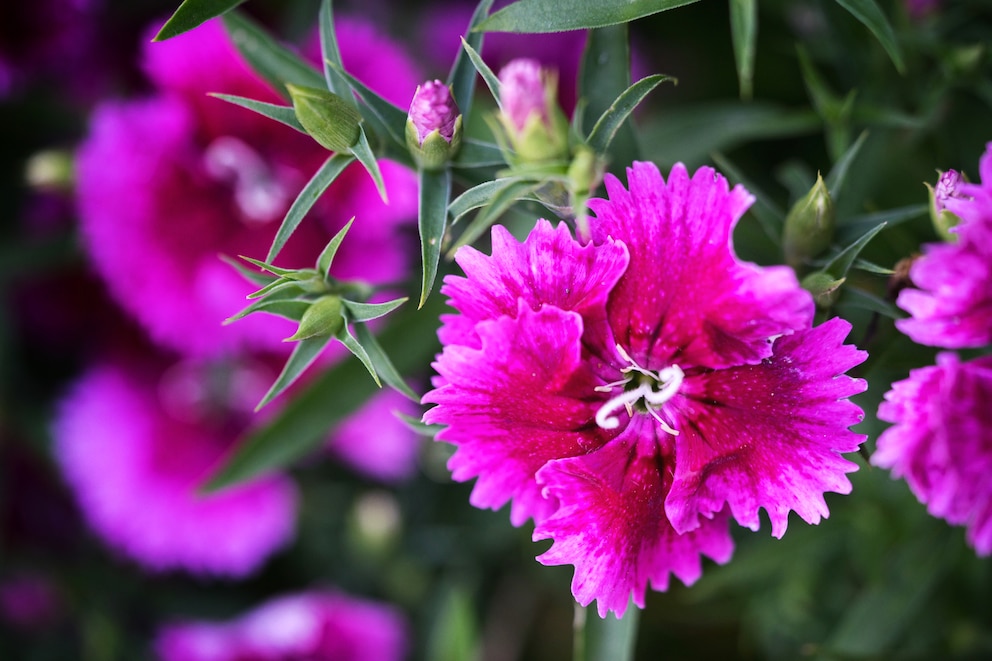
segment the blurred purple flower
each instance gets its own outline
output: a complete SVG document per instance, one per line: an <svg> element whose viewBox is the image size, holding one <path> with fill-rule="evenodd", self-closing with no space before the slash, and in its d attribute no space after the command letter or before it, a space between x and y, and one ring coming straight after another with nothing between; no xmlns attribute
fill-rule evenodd
<svg viewBox="0 0 992 661"><path fill-rule="evenodd" d="M53 624L61 614L63 609L63 601L55 584L47 577L42 574L26 571L22 571L0 579L0 619L17 627L28 630L38 630Z"/></svg>
<svg viewBox="0 0 992 661"><path fill-rule="evenodd" d="M902 290L897 299L898 306L910 313L911 317L895 321L896 327L917 343L948 348L980 347L992 342L992 142L989 142L980 163L981 184L956 181L952 190L937 198L940 187L935 192L935 201L939 198L944 208L961 219L950 231L958 237L956 242L924 245L923 256L914 262L910 271L910 278L914 286Z"/></svg>
<svg viewBox="0 0 992 661"><path fill-rule="evenodd" d="M982 557L992 554L992 466L992 410L988 407L992 397L992 357L986 356L963 362L952 352L938 354L936 365L912 370L908 379L894 383L878 410L878 418L895 424L880 435L871 463L892 470L892 477L905 479L912 491L933 516L942 518L952 524L967 526L967 540Z"/></svg>
<svg viewBox="0 0 992 661"><path fill-rule="evenodd" d="M399 661L404 658L407 645L406 623L400 612L392 606L355 598L333 591L316 590L272 599L241 617L225 622L178 622L161 627L155 642L155 649L162 661L285 661L291 659L305 659L309 661Z"/></svg>
<svg viewBox="0 0 992 661"><path fill-rule="evenodd" d="M157 92L146 99L104 103L93 115L89 135L78 151L78 200L85 248L117 301L145 327L155 342L191 355L212 356L238 348L279 348L279 340L292 332L284 319L257 314L222 329L221 321L241 308L252 287L217 255L265 257L279 223L298 192L329 154L310 138L269 119L207 95L214 91L274 102L280 101L237 55L217 20L171 40L145 45L145 68ZM401 226L416 219L416 186L414 174L390 161L381 164L391 204L383 205L369 176L360 167L350 167L319 201L286 246L276 263L291 267L311 266L325 243L353 216L358 217L334 262L334 276L381 284L405 278L412 254ZM412 94L419 77L400 49L362 23L338 20L338 37L345 66L389 99L404 104Z"/></svg>
<svg viewBox="0 0 992 661"><path fill-rule="evenodd" d="M416 417L421 411L419 406L396 391L387 388L377 393L360 408L341 423L332 433L328 448L332 454L360 473L383 482L397 482L411 477L416 470L419 447L419 439L404 421L397 417L397 413Z"/></svg>
<svg viewBox="0 0 992 661"><path fill-rule="evenodd" d="M261 367L244 364L213 366L186 361L166 366L150 359L111 360L92 368L80 378L60 404L53 426L55 456L90 525L108 544L152 570L186 569L192 573L238 577L254 572L269 555L289 542L295 529L296 491L290 480L282 474L261 478L209 496L196 492L251 420L252 409L273 376Z"/></svg>
<svg viewBox="0 0 992 661"><path fill-rule="evenodd" d="M775 537L784 534L790 510L811 524L828 515L824 492L849 493L847 474L857 468L840 454L855 451L864 438L847 428L861 419L863 411L846 398L864 390L866 383L843 375L866 356L843 341L851 326L838 318L811 329L813 302L788 267L762 267L739 261L733 251L732 230L754 198L707 167L691 176L677 163L666 183L652 163L635 163L628 172L629 191L612 175L605 179L609 200L592 200L592 236L577 242L564 226L541 221L522 244L499 226L494 227L492 257L463 247L456 258L467 277L448 276L442 289L460 314L444 316L439 336L445 348L434 363L439 375L423 402L437 404L424 415L425 422L447 425L437 436L458 446L448 465L457 481L478 478L470 500L477 507L499 508L510 501L513 524L535 518L534 539L554 539L554 544L539 560L548 565L575 564L572 592L583 606L597 599L600 614L623 614L630 600L643 607L647 587L665 590L672 573L688 585L701 575L701 554L725 563L732 553L728 517L756 531L760 507L767 510Z"/></svg>

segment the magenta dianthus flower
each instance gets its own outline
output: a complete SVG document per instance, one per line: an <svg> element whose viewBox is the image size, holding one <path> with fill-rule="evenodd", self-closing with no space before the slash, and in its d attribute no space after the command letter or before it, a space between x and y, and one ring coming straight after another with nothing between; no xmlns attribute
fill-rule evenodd
<svg viewBox="0 0 992 661"><path fill-rule="evenodd" d="M406 622L398 609L388 605L352 597L331 590L315 590L276 598L235 619L225 622L177 622L163 626L156 637L155 648L161 661L282 661L286 659L306 659L310 661L399 661L404 658L407 642Z"/></svg>
<svg viewBox="0 0 992 661"><path fill-rule="evenodd" d="M209 96L217 92L285 104L240 58L216 19L174 39L145 45L145 67L156 93L144 99L104 103L96 110L77 158L77 195L84 245L95 267L120 305L138 320L157 343L190 355L213 356L239 349L283 348L279 341L293 332L287 321L270 315L253 315L225 328L221 322L241 309L252 286L218 255L265 258L277 227L300 190L329 154L309 137L262 116ZM333 262L333 276L345 279L357 278L378 285L404 279L410 264L409 238L399 227L416 219L417 199L415 175L395 162L382 162L381 167L391 203L383 204L370 177L359 167L349 167L318 201L275 262L290 268L312 265L328 240L353 216L357 219ZM341 19L337 28L344 66L392 101L405 104L419 79L403 52L364 24Z"/></svg>
<svg viewBox="0 0 992 661"><path fill-rule="evenodd" d="M934 200L961 219L949 232L957 234L957 242L925 245L922 257L916 260L909 271L914 286L901 291L897 300L898 306L910 313L911 317L895 321L896 327L917 343L948 348L978 347L992 343L992 142L989 142L980 163L981 184L955 180L950 191L942 176Z"/></svg>
<svg viewBox="0 0 992 661"><path fill-rule="evenodd" d="M628 170L629 191L615 177L607 177L608 200L592 200L591 236L579 242L562 226L540 221L524 242L518 242L503 228L494 226L492 257L464 247L456 257L466 277L448 277L442 290L460 314L446 315L439 333L444 349L434 364L439 376L424 402L437 404L424 415L424 421L448 426L437 437L459 446L448 464L456 481L478 478L470 500L477 507L499 508L510 501L513 524L535 519L534 538L555 541L540 562L575 565L572 593L583 606L597 599L599 613L624 613L630 599L643 607L647 587L666 590L671 573L689 585L701 575L701 554L725 563L733 552L727 518L757 530L759 508L767 510L775 537L784 534L790 510L811 524L828 514L823 492L849 493L847 474L857 468L840 454L856 450L863 437L847 429L863 417L860 408L845 399L865 389L865 382L843 375L866 356L843 341L851 326L838 318L811 329L813 302L787 267L762 267L739 261L733 251L731 230L754 198L705 166L691 176L677 163L666 182L652 164L636 163Z"/></svg>
<svg viewBox="0 0 992 661"><path fill-rule="evenodd" d="M54 423L55 455L88 523L107 543L144 566L157 571L183 569L196 574L238 577L254 572L268 556L292 540L295 527L297 489L283 474L260 478L215 494L201 494L197 491L216 468L240 432L247 428L253 407L272 376L244 366L226 375L231 388L213 391L216 381L204 366L183 361L166 369L152 363L115 361L93 367L81 377L61 404Z"/></svg>
<svg viewBox="0 0 992 661"><path fill-rule="evenodd" d="M967 526L967 540L983 557L992 554L992 483L988 480L992 472L992 412L987 404L992 400L992 357L986 356L964 362L951 352L938 354L937 365L912 370L908 379L894 383L878 410L878 418L895 424L881 434L871 460L874 465L890 469L893 477L905 479L912 491L933 516L942 518L952 524Z"/></svg>

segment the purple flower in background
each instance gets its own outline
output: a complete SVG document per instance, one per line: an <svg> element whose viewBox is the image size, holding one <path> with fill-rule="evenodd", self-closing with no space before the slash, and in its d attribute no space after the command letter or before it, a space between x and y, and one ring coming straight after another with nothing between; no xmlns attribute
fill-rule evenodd
<svg viewBox="0 0 992 661"><path fill-rule="evenodd" d="M383 482L397 482L411 477L416 469L420 441L407 424L397 417L397 413L412 416L419 415L420 407L400 393L388 388L375 394L360 408L343 421L332 433L328 448L332 454L360 473Z"/></svg>
<svg viewBox="0 0 992 661"><path fill-rule="evenodd" d="M157 654L164 661L282 661L290 659L306 659L310 661L399 661L404 658L407 641L406 624L400 612L392 606L355 598L329 590L312 591L284 596L269 601L238 618L225 622L179 622L163 626L154 644Z"/></svg>
<svg viewBox="0 0 992 661"><path fill-rule="evenodd" d="M288 206L329 153L308 137L271 120L207 95L215 91L279 103L273 92L240 60L218 21L211 21L184 35L145 47L145 68L157 92L146 99L105 103L94 112L88 137L78 152L78 201L85 248L117 301L161 344L191 355L209 356L239 348L275 348L291 331L284 319L256 314L223 329L220 322L240 309L252 287L218 255L264 257ZM334 262L334 276L382 284L405 278L410 262L409 238L401 228L416 218L416 186L414 174L390 161L381 164L391 204L383 205L369 176L359 167L350 167L318 202L276 261L291 268L312 264L327 241L353 216L358 217ZM338 34L344 65L396 104L408 101L419 78L400 49L362 23L338 21Z"/></svg>
<svg viewBox="0 0 992 661"><path fill-rule="evenodd" d="M290 541L295 529L296 489L287 477L279 475L260 478L215 494L198 494L198 490L251 420L252 410L273 376L260 365L212 365L184 361L166 367L150 359L109 361L87 370L61 402L53 425L55 457L90 526L109 544L144 566L154 570L184 569L197 574L239 577L255 571L268 556Z"/></svg>
<svg viewBox="0 0 992 661"><path fill-rule="evenodd" d="M628 171L629 191L614 176L606 179L609 200L593 200L592 236L583 242L542 220L522 244L498 225L493 231L492 257L465 247L455 257L467 277L448 277L442 290L460 314L444 316L439 335L444 347L435 364L439 377L423 402L437 404L424 415L425 422L448 425L437 437L459 446L448 464L456 481L478 478L470 500L478 507L498 508L512 501L511 522L536 521L534 539L554 539L554 546L538 559L547 564L575 564L572 592L583 606L597 599L600 614L624 612L630 598L643 607L647 586L664 591L672 573L688 584L700 577L702 554L724 563L733 552L726 519L757 530L759 508L767 509L775 537L784 534L790 510L811 524L828 514L823 492L849 493L847 474L857 467L839 455L856 450L863 437L848 430L863 414L847 397L864 390L864 382L843 375L866 356L843 341L851 326L838 318L811 329L813 303L790 269L741 263L732 251L732 229L753 199L740 185L729 191L726 179L706 167L691 176L677 163L666 183L652 164L636 163Z"/></svg>
<svg viewBox="0 0 992 661"><path fill-rule="evenodd" d="M896 327L917 343L948 348L979 347L992 342L992 143L989 143L980 163L981 184L975 184L956 179L951 190L942 177L935 192L935 202L939 201L943 208L961 219L950 231L958 236L956 242L925 245L922 257L915 261L910 270L910 278L914 286L901 291L897 300L898 306L910 313L911 317L895 321Z"/></svg>
<svg viewBox="0 0 992 661"><path fill-rule="evenodd" d="M912 491L933 516L942 518L952 524L967 526L967 540L982 557L992 554L992 466L992 411L988 408L992 397L992 357L986 356L963 362L952 352L938 354L937 365L912 370L908 379L894 383L878 410L878 418L895 424L880 435L871 462L878 466L891 469L893 478L904 478Z"/></svg>

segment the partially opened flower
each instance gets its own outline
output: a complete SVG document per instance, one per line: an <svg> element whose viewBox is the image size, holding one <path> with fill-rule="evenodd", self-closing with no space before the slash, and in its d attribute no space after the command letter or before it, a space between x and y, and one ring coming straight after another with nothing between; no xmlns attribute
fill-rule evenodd
<svg viewBox="0 0 992 661"><path fill-rule="evenodd" d="M666 183L652 164L636 163L628 170L629 191L614 177L607 178L608 200L592 200L591 236L579 242L563 226L541 221L522 244L495 226L491 258L465 247L456 256L467 277L447 277L443 290L460 314L444 316L439 335L444 347L435 364L439 376L424 401L436 404L423 420L448 426L437 437L459 446L449 463L456 481L478 478L470 499L475 506L497 508L511 501L511 522L535 519L535 539L553 538L555 544L539 559L546 564L575 564L573 592L583 606L596 598L600 614L624 612L630 599L643 607L647 587L665 590L672 573L688 585L701 575L701 554L723 563L733 552L727 518L757 530L759 508L767 510L775 537L784 534L790 510L811 524L828 514L823 492L848 493L854 464L839 455L856 450L862 438L847 428L861 419L861 410L845 398L864 390L864 382L843 375L866 356L843 342L850 326L838 318L811 329L813 302L787 267L764 268L738 260L732 249L732 229L753 199L740 185L729 191L726 180L708 167L691 175L678 163Z"/></svg>
<svg viewBox="0 0 992 661"><path fill-rule="evenodd" d="M189 621L172 623L161 627L155 642L156 652L162 661L280 661L291 659L305 659L309 661L399 661L404 658L407 642L406 624L401 613L392 606L352 597L331 590L313 590L274 598L240 617L224 622Z"/></svg>
<svg viewBox="0 0 992 661"><path fill-rule="evenodd" d="M878 410L878 418L895 424L881 434L871 460L874 465L891 469L893 477L905 479L912 491L933 516L943 518L952 524L967 526L967 539L980 555L992 555L992 484L988 478L992 473L992 412L987 404L992 400L992 357L987 356L963 362L952 352L938 354L937 365L912 370L908 379L894 383Z"/></svg>
<svg viewBox="0 0 992 661"><path fill-rule="evenodd" d="M265 258L281 220L304 185L330 154L309 137L265 117L208 95L224 93L285 104L239 57L216 19L171 40L145 45L145 66L156 92L145 99L106 103L97 109L77 159L79 212L85 249L116 300L143 325L156 342L189 355L212 356L238 349L278 348L289 327L284 320L268 315L254 315L224 328L222 322L241 308L253 286L218 256ZM290 268L312 265L330 238L353 216L357 219L333 262L334 277L361 279L377 286L403 279L410 265L409 235L401 229L416 220L416 185L413 173L393 162L382 162L381 168L391 203L383 204L372 180L360 166L348 168L314 206L275 261ZM393 102L406 103L418 79L404 53L365 24L339 20L337 33L345 66Z"/></svg>
<svg viewBox="0 0 992 661"><path fill-rule="evenodd" d="M199 490L250 421L252 410L272 376L262 369L244 362L238 365L210 365L184 361L167 366L154 360L113 360L88 369L61 403L54 424L54 455L89 524L106 543L151 570L183 569L195 574L240 577L255 571L271 554L289 542L295 531L296 489L286 476L272 474L214 494L201 494Z"/></svg>
<svg viewBox="0 0 992 661"><path fill-rule="evenodd" d="M980 163L981 184L968 183L956 178L952 181L942 178L935 193L935 203L940 201L940 211L949 211L961 220L949 231L957 235L957 242L924 245L923 256L914 262L910 271L910 278L914 286L901 291L897 300L899 306L911 314L910 318L897 320L895 325L917 343L948 348L977 347L992 343L992 143L989 143Z"/></svg>

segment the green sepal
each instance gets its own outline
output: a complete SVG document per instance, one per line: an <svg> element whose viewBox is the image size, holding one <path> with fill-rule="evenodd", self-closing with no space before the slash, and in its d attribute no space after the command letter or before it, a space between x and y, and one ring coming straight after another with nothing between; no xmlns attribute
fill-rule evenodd
<svg viewBox="0 0 992 661"><path fill-rule="evenodd" d="M829 309L836 301L840 292L840 288L847 278L835 278L829 273L819 271L807 275L801 282L801 286L812 294L814 301L819 308L824 309Z"/></svg>
<svg viewBox="0 0 992 661"><path fill-rule="evenodd" d="M349 103L334 93L324 89L287 84L286 87L289 92L297 118L312 138L327 149L334 152L348 152L359 142L361 133L360 126L362 118L358 111Z"/></svg>
<svg viewBox="0 0 992 661"><path fill-rule="evenodd" d="M353 301L346 299L342 300L344 307L347 312L348 319L352 322L360 323L379 318L391 312L409 300L407 296L387 302L371 304Z"/></svg>
<svg viewBox="0 0 992 661"><path fill-rule="evenodd" d="M316 263L316 272L326 281L328 278L328 274L334 258L344 238L354 222L355 218L354 215L332 238L325 247L319 256Z"/></svg>
<svg viewBox="0 0 992 661"><path fill-rule="evenodd" d="M277 276L291 280L304 280L309 279L316 275L316 271L312 269L288 269L280 267L246 256L240 255L241 259L259 268L269 272Z"/></svg>
<svg viewBox="0 0 992 661"><path fill-rule="evenodd" d="M254 302L222 322L224 326L255 312L266 312L280 316L299 322L310 305L308 301L296 298L300 292L293 292L288 289L284 289Z"/></svg>
<svg viewBox="0 0 992 661"><path fill-rule="evenodd" d="M247 295L248 300L258 299L266 296L270 296L278 292L284 292L287 290L293 290L297 296L307 293L301 282L279 278L268 285Z"/></svg>
<svg viewBox="0 0 992 661"><path fill-rule="evenodd" d="M417 129L411 119L407 120L405 131L406 144L415 162L419 168L431 170L438 170L446 167L458 151L461 145L462 133L462 115L458 115L455 121L452 138L450 142L442 136L438 129L431 131L420 144Z"/></svg>
<svg viewBox="0 0 992 661"><path fill-rule="evenodd" d="M343 309L342 299L335 295L326 295L311 303L301 319L296 332L290 337L284 339L284 341L298 341L318 337L336 335L345 323L345 319L342 313Z"/></svg>

